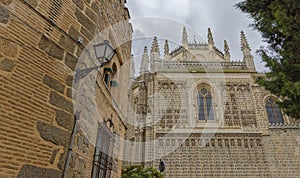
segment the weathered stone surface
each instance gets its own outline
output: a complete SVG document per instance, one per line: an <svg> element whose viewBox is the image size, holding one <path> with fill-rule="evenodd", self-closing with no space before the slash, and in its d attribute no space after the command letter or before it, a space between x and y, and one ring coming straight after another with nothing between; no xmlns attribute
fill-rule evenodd
<svg viewBox="0 0 300 178"><path fill-rule="evenodd" d="M67 88L66 95L70 98L74 97L72 95L73 93L72 88Z"/></svg>
<svg viewBox="0 0 300 178"><path fill-rule="evenodd" d="M76 41L75 43L74 40L71 39L71 38L64 35L62 35L60 39L59 44L65 49L71 53L73 53L75 49L76 45ZM77 40L76 38L75 40Z"/></svg>
<svg viewBox="0 0 300 178"><path fill-rule="evenodd" d="M81 36L79 32L72 26L71 26L68 33L73 39L78 40L78 37Z"/></svg>
<svg viewBox="0 0 300 178"><path fill-rule="evenodd" d="M49 100L50 104L51 104L57 107L67 111L71 113L73 113L73 103L70 101L66 100L66 98L65 98L57 93L58 92L51 91L50 96L50 102Z"/></svg>
<svg viewBox="0 0 300 178"><path fill-rule="evenodd" d="M43 83L50 87L51 88L61 93L63 93L65 88L65 87L62 83L50 76L46 74L43 79Z"/></svg>
<svg viewBox="0 0 300 178"><path fill-rule="evenodd" d="M0 23L2 23L7 24L9 21L10 14L9 10L4 7L1 5L0 8Z"/></svg>
<svg viewBox="0 0 300 178"><path fill-rule="evenodd" d="M76 9L76 10L75 14L79 22L80 23L87 29L92 33L96 32L95 31L96 26L87 16L83 14L80 10Z"/></svg>
<svg viewBox="0 0 300 178"><path fill-rule="evenodd" d="M39 48L44 51L49 55L53 57L61 60L63 58L64 50L52 41L47 38L47 37L43 35L41 38L41 39L39 43Z"/></svg>
<svg viewBox="0 0 300 178"><path fill-rule="evenodd" d="M67 77L66 84L70 87L71 87L73 83L73 77L74 76L70 75Z"/></svg>
<svg viewBox="0 0 300 178"><path fill-rule="evenodd" d="M83 10L84 6L84 2L83 4L82 0L72 0L72 1L79 9Z"/></svg>
<svg viewBox="0 0 300 178"><path fill-rule="evenodd" d="M52 169L42 168L31 165L26 164L24 165L23 165L17 177L20 178L55 178L62 177L62 171L60 171Z"/></svg>
<svg viewBox="0 0 300 178"><path fill-rule="evenodd" d="M23 0L31 6L34 7L38 6L37 5L37 0Z"/></svg>
<svg viewBox="0 0 300 178"><path fill-rule="evenodd" d="M97 14L94 13L90 8L86 8L85 12L88 17L94 22L97 23Z"/></svg>
<svg viewBox="0 0 300 178"><path fill-rule="evenodd" d="M50 164L53 164L56 156L59 150L60 149L57 149L53 150L50 160Z"/></svg>
<svg viewBox="0 0 300 178"><path fill-rule="evenodd" d="M100 13L100 9L96 2L93 2L91 7L96 14L99 14Z"/></svg>
<svg viewBox="0 0 300 178"><path fill-rule="evenodd" d="M72 131L74 124L74 117L70 114L64 111L60 110L57 109L56 112L56 120L58 124L59 125L71 131Z"/></svg>
<svg viewBox="0 0 300 178"><path fill-rule="evenodd" d="M67 146L69 142L70 137L70 133L63 130L52 125L42 122L38 121L36 125L41 137L46 140L51 142L57 145Z"/></svg>
<svg viewBox="0 0 300 178"><path fill-rule="evenodd" d="M31 164L37 167L56 169L63 172L71 133L69 124L64 114L67 113L71 115L70 119L73 123L73 98L71 98L71 90L76 91L83 82L78 82L73 86L73 73L65 63L65 57L67 53L79 57L81 53L85 53L84 59L89 60L87 52L83 51L89 41L87 37L91 38L96 34L96 30L88 32L94 25L100 31L106 28L111 24L124 20L124 4L117 0L107 1L92 0L94 1L82 0L78 1L78 7L70 0L0 0L1 14L0 31L4 32L0 36L0 66L11 72L0 70L0 114L1 119L0 128L1 132L0 155L0 178L17 177L21 169L20 177L51 177L56 178L62 176L47 170L42 174L24 174L23 165ZM98 97L99 101L99 113L95 113L95 105L88 108L89 112L94 112L95 117L101 121L102 117L97 116L98 114L109 117L112 113L115 120L116 129L123 137L125 129L123 124L120 125L118 119L122 117L120 112L116 112L110 103L112 99L108 93L101 94L107 90L99 77ZM85 174L79 174L84 170L68 169L68 177L89 177L92 171L93 149L92 143L88 146L88 151L84 152L77 149L77 138L76 136L73 152L79 154L81 158L86 160ZM116 29L116 39L131 38L131 28L129 23L125 22L121 29ZM121 67L120 61L130 60L130 43L120 46L122 53L122 59L115 58L112 62ZM85 9L92 10L98 17L99 26L92 21L93 17L88 17ZM83 25L75 15L77 8L88 21ZM107 13L100 15L91 6L92 2L97 3L99 7ZM117 163L117 170L111 170L111 176L120 177L121 164ZM127 90L111 91L117 93L116 97L127 96ZM119 80L126 82L127 68L119 74L125 77ZM127 110L124 106L127 102L122 100L122 112L125 116ZM96 138L94 131L87 131L89 137ZM113 151L117 154L122 153L122 147ZM79 36L84 39L82 45L77 42ZM73 40L75 47L73 52L73 45L67 46ZM56 109L65 112L55 114ZM87 144L87 140L83 138L83 145ZM95 119L84 118L82 113L82 118L89 120ZM111 9L114 3L115 10ZM88 23L94 24L91 27ZM123 88L128 88L126 84Z"/></svg>
<svg viewBox="0 0 300 178"><path fill-rule="evenodd" d="M1 53L6 56L9 57L16 57L18 53L18 44L15 43L6 39L0 37L0 53Z"/></svg>
<svg viewBox="0 0 300 178"><path fill-rule="evenodd" d="M81 32L88 40L92 40L94 36L89 32L91 31L89 31L84 27L82 25L80 33Z"/></svg>
<svg viewBox="0 0 300 178"><path fill-rule="evenodd" d="M78 58L68 53L67 53L65 57L65 64L73 71L75 70L78 60Z"/></svg>
<svg viewBox="0 0 300 178"><path fill-rule="evenodd" d="M1 61L0 64L0 70L7 71L7 72L11 72L13 69L15 65L15 62L9 59L5 59Z"/></svg>
<svg viewBox="0 0 300 178"><path fill-rule="evenodd" d="M86 166L85 165L85 160L83 158L79 158L78 168L78 172L79 174L83 174Z"/></svg>

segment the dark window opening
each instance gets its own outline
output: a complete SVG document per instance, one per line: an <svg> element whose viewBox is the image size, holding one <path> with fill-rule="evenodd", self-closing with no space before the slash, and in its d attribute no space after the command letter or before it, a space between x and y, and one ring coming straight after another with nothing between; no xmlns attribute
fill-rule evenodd
<svg viewBox="0 0 300 178"><path fill-rule="evenodd" d="M269 122L269 123L276 124L284 124L284 121L281 110L277 104L276 103L274 99L275 98L269 98L266 103L266 109Z"/></svg>
<svg viewBox="0 0 300 178"><path fill-rule="evenodd" d="M201 88L198 93L198 119L201 120L206 121L210 120L214 120L213 102L212 96L210 92L206 89L205 88Z"/></svg>
<svg viewBox="0 0 300 178"><path fill-rule="evenodd" d="M105 123L99 123L99 127L98 129L96 145L94 155L93 165L92 174L92 178L106 178L111 176L111 172L113 164L113 160L112 156L114 147L114 135L109 129L106 125Z"/></svg>

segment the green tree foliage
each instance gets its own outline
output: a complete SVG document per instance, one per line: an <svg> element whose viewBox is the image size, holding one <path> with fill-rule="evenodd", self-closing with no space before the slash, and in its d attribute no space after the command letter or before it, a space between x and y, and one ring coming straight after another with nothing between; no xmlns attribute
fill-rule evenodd
<svg viewBox="0 0 300 178"><path fill-rule="evenodd" d="M156 169L152 167L149 167L144 169L143 166L139 165L131 165L124 167L122 170L122 174L121 178L163 178L164 176Z"/></svg>
<svg viewBox="0 0 300 178"><path fill-rule="evenodd" d="M270 71L266 75L266 77L257 79L258 84L264 87L272 93L280 97L283 100L278 102L279 106L283 109L286 114L292 117L299 119L300 117L300 0L246 0L234 5L244 13L246 13L255 21L251 25L253 28L261 32L262 36L268 44L268 48L262 48L257 51L262 57L263 60Z"/></svg>

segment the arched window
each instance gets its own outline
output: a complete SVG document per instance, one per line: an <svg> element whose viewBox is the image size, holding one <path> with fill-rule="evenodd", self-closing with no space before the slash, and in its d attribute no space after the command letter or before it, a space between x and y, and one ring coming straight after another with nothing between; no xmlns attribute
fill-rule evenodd
<svg viewBox="0 0 300 178"><path fill-rule="evenodd" d="M201 88L198 93L198 119L201 120L206 121L210 120L214 120L213 102L211 93L205 88Z"/></svg>
<svg viewBox="0 0 300 178"><path fill-rule="evenodd" d="M283 124L284 122L281 110L277 104L276 103L274 99L275 98L269 98L268 100L267 98L266 105L266 109L268 117L269 123L276 124L282 123Z"/></svg>

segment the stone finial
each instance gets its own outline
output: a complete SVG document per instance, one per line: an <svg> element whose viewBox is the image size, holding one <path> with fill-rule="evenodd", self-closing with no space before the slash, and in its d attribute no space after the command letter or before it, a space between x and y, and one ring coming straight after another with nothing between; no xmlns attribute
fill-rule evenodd
<svg viewBox="0 0 300 178"><path fill-rule="evenodd" d="M157 38L156 35L153 39L151 50L151 53L156 52L160 53L159 52L159 47Z"/></svg>
<svg viewBox="0 0 300 178"><path fill-rule="evenodd" d="M182 38L182 46L185 48L187 48L188 44L188 37L187 32L185 27L183 27Z"/></svg>
<svg viewBox="0 0 300 178"><path fill-rule="evenodd" d="M131 57L131 63L130 74L130 78L134 78L135 71L135 67L134 58L132 54Z"/></svg>
<svg viewBox="0 0 300 178"><path fill-rule="evenodd" d="M224 56L226 61L229 62L230 60L230 55L229 48L228 44L226 40L224 40L224 48L225 56Z"/></svg>
<svg viewBox="0 0 300 178"><path fill-rule="evenodd" d="M243 31L241 31L241 49L244 55L244 56L251 55L251 50L249 46L249 44Z"/></svg>
<svg viewBox="0 0 300 178"><path fill-rule="evenodd" d="M247 68L254 70L255 70L254 60L252 55L251 54L251 50L249 44L243 31L241 31L241 49L243 53L244 59L244 60L246 63Z"/></svg>
<svg viewBox="0 0 300 178"><path fill-rule="evenodd" d="M194 44L197 44L196 37L196 35L194 35Z"/></svg>
<svg viewBox="0 0 300 178"><path fill-rule="evenodd" d="M208 39L208 44L212 46L214 46L214 42L212 33L210 28L208 28L208 37L207 35Z"/></svg>
<svg viewBox="0 0 300 178"><path fill-rule="evenodd" d="M141 64L140 69L140 74L142 74L148 71L149 59L148 50L146 45L144 48L144 52L142 56Z"/></svg>
<svg viewBox="0 0 300 178"><path fill-rule="evenodd" d="M169 55L169 47L168 40L165 40L164 49L164 55Z"/></svg>
<svg viewBox="0 0 300 178"><path fill-rule="evenodd" d="M144 50L143 54L148 54L148 50L146 45L144 48Z"/></svg>

